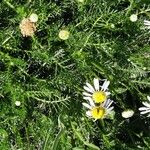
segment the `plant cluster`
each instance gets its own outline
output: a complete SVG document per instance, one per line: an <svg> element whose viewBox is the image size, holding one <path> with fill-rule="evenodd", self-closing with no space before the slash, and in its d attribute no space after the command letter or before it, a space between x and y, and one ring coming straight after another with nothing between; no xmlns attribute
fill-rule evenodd
<svg viewBox="0 0 150 150"><path fill-rule="evenodd" d="M0 3L0 149L3 150L72 150L98 150L102 149L107 150L130 150L135 149L148 150L150 147L150 117L141 114L150 112L149 102L146 96L150 96L150 30L150 4L149 0L48 0L2 0ZM103 79L110 81L109 90L110 94L109 96L113 103L113 113L111 113L109 118L102 119L101 114L96 114L97 109L93 111L93 116L97 117L96 121L86 116L86 108L81 104L87 101L83 99L84 86L86 82L93 85L93 78L101 79L99 85L103 85ZM104 93L99 93L91 97L96 101L100 101L100 106L106 108L106 103L111 101L105 101L105 105L99 100L103 99L107 100L105 90Z"/></svg>

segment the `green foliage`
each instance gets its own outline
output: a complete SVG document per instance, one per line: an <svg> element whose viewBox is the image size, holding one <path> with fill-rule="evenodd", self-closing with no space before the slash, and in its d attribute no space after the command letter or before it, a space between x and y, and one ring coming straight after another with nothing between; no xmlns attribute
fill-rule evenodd
<svg viewBox="0 0 150 150"><path fill-rule="evenodd" d="M149 93L150 81L150 32L144 27L143 22L145 19L150 20L150 4L149 0L86 0L82 3L77 0L52 0L48 1L44 0L3 0L0 4L0 150L16 149L21 150L32 150L36 149L49 150L77 150L120 149L124 150L141 149L148 150L150 146L150 120L139 115L138 109ZM110 89L111 97L114 101L114 105L115 115L113 119L105 119L103 122L99 120L95 122L85 116L85 111L82 107L82 99L83 86L87 80L92 83L94 77L111 80ZM32 13L38 14L37 31L33 37L22 37L19 27L20 22L24 17L28 17ZM121 112L128 108L135 110L135 114L132 118L124 120L121 116ZM63 41L59 39L58 34L61 29L67 29L70 33L69 39ZM138 13L138 19L135 23L130 21L130 15ZM21 101L20 107L15 105L15 101Z"/></svg>

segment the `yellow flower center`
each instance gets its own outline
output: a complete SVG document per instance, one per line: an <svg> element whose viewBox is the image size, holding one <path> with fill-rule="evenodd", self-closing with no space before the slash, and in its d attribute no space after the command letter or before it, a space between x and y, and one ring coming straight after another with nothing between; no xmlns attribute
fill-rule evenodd
<svg viewBox="0 0 150 150"><path fill-rule="evenodd" d="M102 119L104 117L105 113L105 109L102 107L94 107L91 111L92 117L95 119Z"/></svg>
<svg viewBox="0 0 150 150"><path fill-rule="evenodd" d="M97 103L101 103L105 101L106 100L106 96L105 92L101 91L95 91L92 96L93 100Z"/></svg>

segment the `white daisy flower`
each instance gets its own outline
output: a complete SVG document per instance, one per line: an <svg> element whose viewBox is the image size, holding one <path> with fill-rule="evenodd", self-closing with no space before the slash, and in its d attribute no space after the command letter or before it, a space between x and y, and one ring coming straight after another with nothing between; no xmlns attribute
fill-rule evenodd
<svg viewBox="0 0 150 150"><path fill-rule="evenodd" d="M147 96L148 102L143 102L141 103L145 106L143 107L141 107L139 108L140 112L141 115L149 113L148 114L147 118L148 117L150 117L150 96Z"/></svg>
<svg viewBox="0 0 150 150"><path fill-rule="evenodd" d="M133 116L134 115L134 111L130 109L128 109L122 112L122 117L125 118L129 118Z"/></svg>
<svg viewBox="0 0 150 150"><path fill-rule="evenodd" d="M144 24L149 30L150 28L150 21L146 20L144 20Z"/></svg>
<svg viewBox="0 0 150 150"><path fill-rule="evenodd" d="M92 101L92 100L96 103L102 103L106 100L108 95L110 95L110 92L108 92L108 87L110 83L110 81L105 80L102 86L99 85L99 79L94 78L94 86L93 86L87 82L86 81L86 86L84 86L85 93L84 91L83 94L83 99Z"/></svg>
<svg viewBox="0 0 150 150"><path fill-rule="evenodd" d="M86 103L82 103L83 105L84 106L89 109L86 113L87 116L96 120L99 119L103 119L107 117L107 115L111 113L113 109L113 106L110 105L114 102L112 100L108 99L106 101L99 106L97 106L92 102L94 101L90 101L89 100L90 104Z"/></svg>

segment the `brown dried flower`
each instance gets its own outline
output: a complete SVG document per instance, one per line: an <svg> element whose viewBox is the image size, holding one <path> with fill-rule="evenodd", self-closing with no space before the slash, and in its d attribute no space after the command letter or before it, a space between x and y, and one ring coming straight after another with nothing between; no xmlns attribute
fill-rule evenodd
<svg viewBox="0 0 150 150"><path fill-rule="evenodd" d="M24 18L21 22L19 26L19 27L21 31L21 35L22 33L23 37L33 36L35 31L36 31L36 28L35 23L31 22L28 18Z"/></svg>

